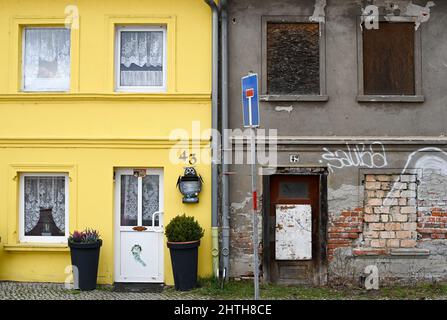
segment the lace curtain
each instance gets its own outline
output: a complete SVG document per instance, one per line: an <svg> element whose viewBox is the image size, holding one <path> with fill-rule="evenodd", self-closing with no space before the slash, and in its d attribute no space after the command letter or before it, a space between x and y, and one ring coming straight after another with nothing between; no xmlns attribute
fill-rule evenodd
<svg viewBox="0 0 447 320"><path fill-rule="evenodd" d="M163 32L159 31L123 31L121 33L120 82L121 86L163 86Z"/></svg>
<svg viewBox="0 0 447 320"><path fill-rule="evenodd" d="M63 28L27 28L24 33L25 41L24 68L24 90L68 90L70 85L70 30Z"/></svg>
<svg viewBox="0 0 447 320"><path fill-rule="evenodd" d="M159 175L149 175L143 178L142 196L143 200L142 208L143 212L143 225L152 226L152 214L157 211L159 211ZM155 225L157 225L159 216L156 214L155 221Z"/></svg>
<svg viewBox="0 0 447 320"><path fill-rule="evenodd" d="M40 213L42 209L52 209L52 217L57 227L61 233L65 233L65 177L25 177L25 184L24 188L25 192L24 196L25 226L25 235L37 226L40 218Z"/></svg>
<svg viewBox="0 0 447 320"><path fill-rule="evenodd" d="M138 178L132 175L122 175L121 178L121 226L137 226L138 204Z"/></svg>

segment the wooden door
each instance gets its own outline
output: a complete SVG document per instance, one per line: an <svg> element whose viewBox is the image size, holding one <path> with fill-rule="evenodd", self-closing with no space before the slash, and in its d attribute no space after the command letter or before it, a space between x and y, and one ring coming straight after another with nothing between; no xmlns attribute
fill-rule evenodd
<svg viewBox="0 0 447 320"><path fill-rule="evenodd" d="M316 175L273 175L270 182L269 237L270 259L270 281L285 284L318 284L318 271L321 253L321 239L319 239L320 229L320 177Z"/></svg>

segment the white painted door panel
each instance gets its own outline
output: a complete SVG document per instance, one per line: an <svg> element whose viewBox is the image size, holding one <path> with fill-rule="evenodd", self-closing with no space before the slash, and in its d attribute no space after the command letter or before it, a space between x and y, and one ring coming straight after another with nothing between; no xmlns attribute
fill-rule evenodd
<svg viewBox="0 0 447 320"><path fill-rule="evenodd" d="M160 283L164 282L163 267L163 193L162 169L146 169L146 173L139 172L135 173L133 169L117 170L115 176L115 282L123 282Z"/></svg>
<svg viewBox="0 0 447 320"><path fill-rule="evenodd" d="M157 280L159 277L160 270L158 269L160 256L160 252L158 251L160 238L157 233L144 231L145 232L139 232L130 231L126 232L121 232L120 246L121 266L121 276L123 280L131 280L137 282L145 282L148 280Z"/></svg>
<svg viewBox="0 0 447 320"><path fill-rule="evenodd" d="M275 248L275 260L312 260L312 210L311 205L303 205L277 204L276 209Z"/></svg>

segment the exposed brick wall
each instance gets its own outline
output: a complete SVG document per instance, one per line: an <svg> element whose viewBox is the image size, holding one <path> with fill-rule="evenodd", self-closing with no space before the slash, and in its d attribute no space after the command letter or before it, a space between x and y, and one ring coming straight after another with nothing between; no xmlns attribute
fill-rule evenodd
<svg viewBox="0 0 447 320"><path fill-rule="evenodd" d="M356 241L359 237L362 232L363 228L363 208L356 208L355 210L342 212L341 215L332 218L329 223L328 234L328 241L327 250L329 262L333 258L335 250L339 248L352 247L354 246Z"/></svg>
<svg viewBox="0 0 447 320"><path fill-rule="evenodd" d="M424 212L418 212L418 216L417 231L422 239L447 239L447 210L439 208L432 208L430 213Z"/></svg>
<svg viewBox="0 0 447 320"><path fill-rule="evenodd" d="M388 255L392 249L405 248L417 248L419 241L441 239L447 239L447 179L441 180L439 172L424 171L422 175L416 173L394 174L371 174L365 175L364 201L364 208L359 208L342 212L339 216L332 216L329 222L328 239L328 256L331 261L339 248L351 248L353 255ZM422 185L420 191L418 183ZM432 207L437 203L438 207Z"/></svg>

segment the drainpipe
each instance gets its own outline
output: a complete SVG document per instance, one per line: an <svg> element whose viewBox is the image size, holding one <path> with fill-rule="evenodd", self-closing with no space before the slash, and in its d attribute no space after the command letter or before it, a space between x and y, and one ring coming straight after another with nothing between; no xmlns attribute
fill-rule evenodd
<svg viewBox="0 0 447 320"><path fill-rule="evenodd" d="M229 211L229 161L229 151L231 147L229 143L229 139L227 131L228 127L228 23L227 0L220 0L221 26L221 108L221 120L223 143L222 181L222 247L221 251L222 255L222 267L224 272L223 275L226 281L228 280L229 272L229 256L230 234L230 228L229 224L230 220Z"/></svg>
<svg viewBox="0 0 447 320"><path fill-rule="evenodd" d="M212 261L213 273L215 277L219 277L219 254L218 221L218 165L219 143L217 132L218 132L218 83L219 79L218 68L218 29L219 25L218 8L214 0L204 0L210 7L212 11L212 127L213 131L212 136L212 213Z"/></svg>

